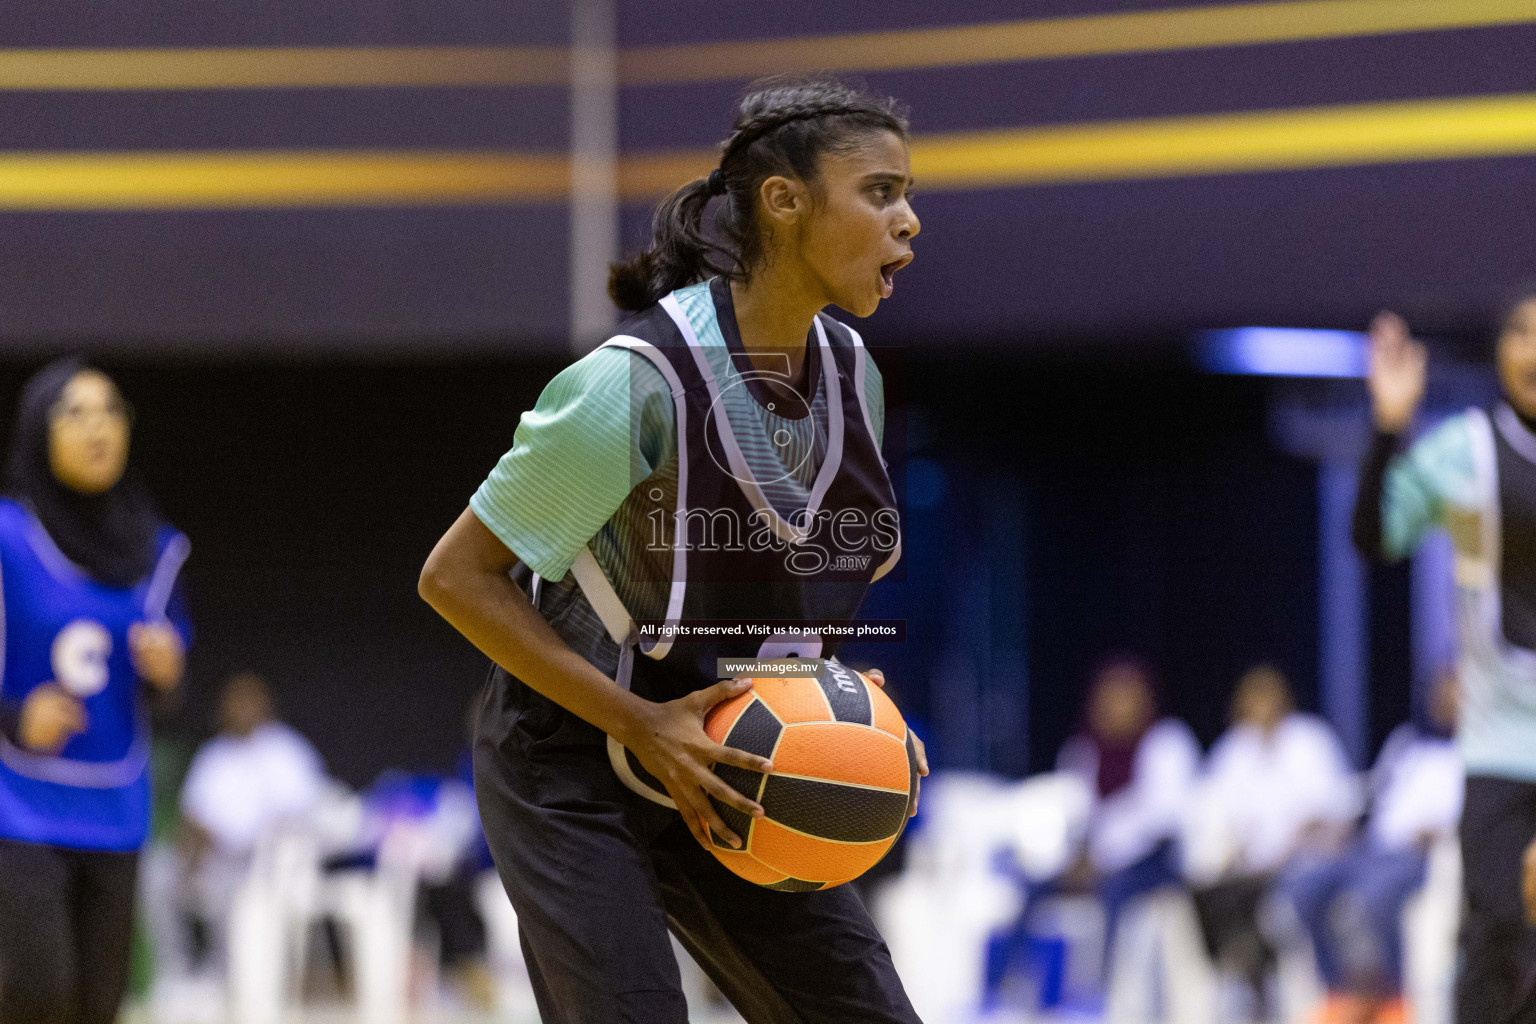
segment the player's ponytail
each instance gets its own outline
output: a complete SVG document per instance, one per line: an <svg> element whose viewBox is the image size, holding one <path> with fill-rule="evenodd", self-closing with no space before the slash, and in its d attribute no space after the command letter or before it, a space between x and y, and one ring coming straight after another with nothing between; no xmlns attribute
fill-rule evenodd
<svg viewBox="0 0 1536 1024"><path fill-rule="evenodd" d="M653 218L651 246L628 262L611 266L608 288L610 297L621 310L638 310L652 304L671 291L725 270L730 264L730 254L703 236L703 215L712 195L707 179L699 179L685 185L673 193L658 206Z"/></svg>
<svg viewBox="0 0 1536 1024"><path fill-rule="evenodd" d="M744 281L763 257L763 236L757 221L757 193L763 181L778 174L815 185L820 155L853 149L872 133L885 131L907 137L906 115L896 102L830 79L777 80L756 83L741 101L731 136L722 144L720 166L708 176L684 185L660 204L653 219L651 245L633 259L611 265L608 292L622 310L642 310L675 289L715 276ZM706 209L717 195L722 200L707 225Z"/></svg>

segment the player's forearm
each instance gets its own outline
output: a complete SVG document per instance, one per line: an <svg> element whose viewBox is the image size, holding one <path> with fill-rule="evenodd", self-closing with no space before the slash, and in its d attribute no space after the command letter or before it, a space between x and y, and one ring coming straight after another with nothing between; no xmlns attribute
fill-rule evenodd
<svg viewBox="0 0 1536 1024"><path fill-rule="evenodd" d="M1377 430L1359 473L1357 493L1352 525L1352 540L1357 550L1363 557L1377 562L1386 560L1383 531L1383 504L1386 474L1391 461L1401 445L1400 435Z"/></svg>
<svg viewBox="0 0 1536 1024"><path fill-rule="evenodd" d="M439 561L428 563L419 588L424 599L449 623L492 660L539 693L623 742L636 726L645 702L624 690L565 644L505 573Z"/></svg>

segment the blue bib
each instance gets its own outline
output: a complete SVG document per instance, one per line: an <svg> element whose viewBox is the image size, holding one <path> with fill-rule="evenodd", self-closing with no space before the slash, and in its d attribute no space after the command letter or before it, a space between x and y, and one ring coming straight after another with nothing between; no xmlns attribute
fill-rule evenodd
<svg viewBox="0 0 1536 1024"><path fill-rule="evenodd" d="M0 837L77 849L132 850L143 844L149 823L148 730L140 680L131 663L127 632L133 623L170 621L186 642L190 631L175 581L191 547L185 536L167 526L160 529L155 567L131 589L99 583L63 555L34 516L17 502L0 498L0 581L3 585L4 656L0 700L17 707L35 687L53 682L82 702L89 722L85 731L73 737L55 757L24 750L11 737L0 735Z"/></svg>

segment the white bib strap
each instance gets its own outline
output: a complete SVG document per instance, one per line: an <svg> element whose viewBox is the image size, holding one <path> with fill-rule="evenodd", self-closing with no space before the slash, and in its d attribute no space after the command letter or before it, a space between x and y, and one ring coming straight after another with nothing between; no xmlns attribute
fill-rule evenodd
<svg viewBox="0 0 1536 1024"><path fill-rule="evenodd" d="M625 689L629 688L634 652L639 637L635 623L587 546L583 546L572 565L571 570L588 601L601 619L609 635L619 646L619 661L615 681ZM646 784L631 767L624 747L613 736L607 736L606 745L611 766L625 787L651 801L673 809L677 806L666 793Z"/></svg>
<svg viewBox="0 0 1536 1024"><path fill-rule="evenodd" d="M636 774L629 763L627 750L613 736L608 736L606 741L610 764L615 773L626 788L652 802L677 811L677 804L664 792L649 785Z"/></svg>
<svg viewBox="0 0 1536 1024"><path fill-rule="evenodd" d="M623 689L629 689L635 648L639 641L638 628L587 545L582 547L570 570L586 598L603 623L610 637L618 645L619 657L615 680Z"/></svg>
<svg viewBox="0 0 1536 1024"><path fill-rule="evenodd" d="M164 621L176 578L190 553L191 545L185 535L177 534L166 546L157 563L146 591L145 604L145 616L152 621Z"/></svg>
<svg viewBox="0 0 1536 1024"><path fill-rule="evenodd" d="M570 568L585 596L603 623L611 639L622 647L633 642L636 631L633 620L588 547L584 545Z"/></svg>

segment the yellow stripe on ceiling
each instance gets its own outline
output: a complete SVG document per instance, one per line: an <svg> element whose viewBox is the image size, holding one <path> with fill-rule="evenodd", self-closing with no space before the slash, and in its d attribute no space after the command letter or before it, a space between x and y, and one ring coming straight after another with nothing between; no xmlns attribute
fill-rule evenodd
<svg viewBox="0 0 1536 1024"><path fill-rule="evenodd" d="M1285 0L1281 2L1250 3L933 28L768 40L662 46L623 50L620 55L620 79L626 84L654 84L741 79L772 73L819 71L890 71L1300 41L1530 23L1536 22L1536 3L1531 0Z"/></svg>
<svg viewBox="0 0 1536 1024"><path fill-rule="evenodd" d="M1271 1L878 32L628 48L619 52L620 80L628 86L745 79L771 73L819 71L860 72L949 67L1526 24L1536 22L1536 0L1281 0ZM81 90L157 90L562 85L568 81L569 52L561 47L263 47L127 49L0 49L0 91Z"/></svg>
<svg viewBox="0 0 1536 1024"><path fill-rule="evenodd" d="M0 91L86 90L91 91L381 87L510 86L565 83L569 76L568 50L558 47L234 47L171 49L0 49Z"/></svg>
<svg viewBox="0 0 1536 1024"><path fill-rule="evenodd" d="M1485 97L1370 104L929 135L913 141L913 174L922 190L959 190L1536 154L1536 93ZM131 153L0 153L0 210L116 210L250 208L356 205L438 205L564 201L569 196L571 167L564 154L428 151L320 151ZM619 194L629 202L648 201L709 170L716 158L711 150L634 154L619 161Z"/></svg>
<svg viewBox="0 0 1536 1024"><path fill-rule="evenodd" d="M441 205L562 200L569 191L570 163L562 156L483 152L223 151L218 152L0 153L0 210L140 210L301 207L356 205Z"/></svg>
<svg viewBox="0 0 1536 1024"><path fill-rule="evenodd" d="M913 140L912 172L920 190L949 190L1310 168L1496 156L1536 154L1536 93L1487 97L1299 108L1285 110L924 135ZM716 156L710 151L630 156L621 164L621 194L632 201L654 197L710 170Z"/></svg>
<svg viewBox="0 0 1536 1024"><path fill-rule="evenodd" d="M1509 96L1316 107L1263 112L949 134L918 139L913 148L913 174L924 187L957 188L1143 178L1529 154L1536 153L1536 93Z"/></svg>

